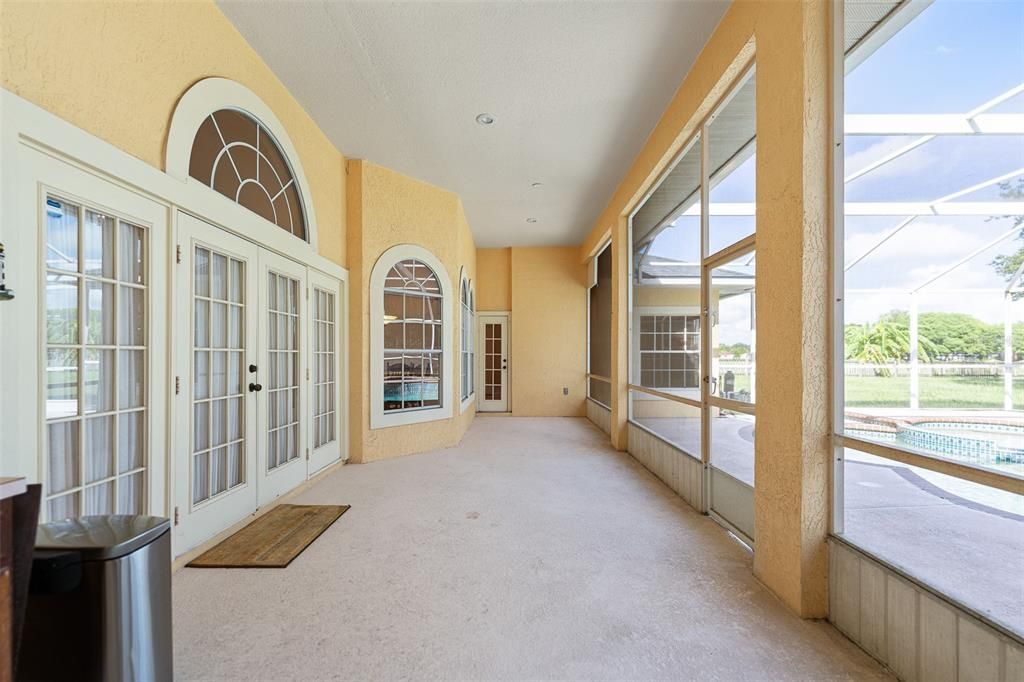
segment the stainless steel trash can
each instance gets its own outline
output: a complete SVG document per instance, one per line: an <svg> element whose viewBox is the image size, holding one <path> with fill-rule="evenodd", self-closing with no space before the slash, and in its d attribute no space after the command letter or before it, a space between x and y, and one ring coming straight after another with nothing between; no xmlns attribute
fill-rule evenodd
<svg viewBox="0 0 1024 682"><path fill-rule="evenodd" d="M23 642L16 677L23 680L47 680L160 681L172 679L170 523L167 519L147 516L116 515L82 517L42 525L38 528Z"/></svg>

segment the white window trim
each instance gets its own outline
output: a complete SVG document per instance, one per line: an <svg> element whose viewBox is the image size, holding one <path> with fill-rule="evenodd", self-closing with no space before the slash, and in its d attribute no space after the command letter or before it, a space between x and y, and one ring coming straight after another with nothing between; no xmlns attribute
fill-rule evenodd
<svg viewBox="0 0 1024 682"><path fill-rule="evenodd" d="M472 377L471 389L468 395L461 398L460 408L460 414L464 413L470 405L475 404L476 372L476 320L475 297L471 281L466 276L464 266L460 274L459 302L460 318L460 374L462 366L462 354L466 350L462 345L463 331L462 327L465 321L462 316L463 309L462 300L463 285L468 292L470 309L469 332L469 343L472 359L470 370ZM459 390L461 396L461 374Z"/></svg>
<svg viewBox="0 0 1024 682"><path fill-rule="evenodd" d="M630 360L631 370L630 381L640 385L640 321L642 316L665 315L700 316L700 306L635 306L632 311L631 347L637 350L630 353ZM660 400L657 397L635 391L632 400ZM682 389L660 388L659 391L672 394L678 394L684 397L691 397L686 394L682 393Z"/></svg>
<svg viewBox="0 0 1024 682"><path fill-rule="evenodd" d="M211 114L222 109L234 109L245 113L258 120L272 136L279 146L292 170L304 210L308 243L315 251L318 247L318 230L312 196L298 153L287 134L286 130L270 108L253 92L239 83L228 79L211 77L199 81L183 94L175 109L169 128L165 160L165 172L179 181L205 188L212 192L217 192L189 175L190 158L194 139L203 121ZM261 226L267 230L283 228L262 219ZM264 243L263 235L249 235L250 239Z"/></svg>
<svg viewBox="0 0 1024 682"><path fill-rule="evenodd" d="M387 249L377 260L371 273L369 290L370 300L370 429L376 429L450 419L453 413L453 397L461 392L453 383L453 309L458 298L452 295L450 279L446 269L434 255L420 246L409 244L400 244ZM384 387L384 285L387 274L395 264L404 259L415 259L421 261L433 270L441 289L442 311L442 363L440 401L440 407L401 412L385 412L383 404Z"/></svg>

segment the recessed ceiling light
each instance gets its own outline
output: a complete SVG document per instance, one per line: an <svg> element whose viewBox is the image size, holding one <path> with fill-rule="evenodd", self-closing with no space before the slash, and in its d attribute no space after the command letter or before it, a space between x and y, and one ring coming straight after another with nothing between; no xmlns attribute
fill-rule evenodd
<svg viewBox="0 0 1024 682"><path fill-rule="evenodd" d="M537 223L539 219L535 218L527 218L526 221L528 223Z"/></svg>
<svg viewBox="0 0 1024 682"><path fill-rule="evenodd" d="M487 126L492 124L495 122L495 118L491 115L486 113L482 113L478 115L477 114L476 119L477 123Z"/></svg>

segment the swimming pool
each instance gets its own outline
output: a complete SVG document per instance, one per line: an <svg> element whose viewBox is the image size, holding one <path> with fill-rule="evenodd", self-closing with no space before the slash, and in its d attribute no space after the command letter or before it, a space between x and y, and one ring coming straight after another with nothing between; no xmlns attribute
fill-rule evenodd
<svg viewBox="0 0 1024 682"><path fill-rule="evenodd" d="M864 416L848 418L846 425L846 434L884 442L900 443L969 463L1024 474L1024 424L1008 423L1003 421L965 418L946 419L896 418L872 418Z"/></svg>
<svg viewBox="0 0 1024 682"><path fill-rule="evenodd" d="M1005 424L957 420L959 421L922 421L898 425L896 436L898 442L952 456L960 460L985 466L1024 465L1024 426Z"/></svg>

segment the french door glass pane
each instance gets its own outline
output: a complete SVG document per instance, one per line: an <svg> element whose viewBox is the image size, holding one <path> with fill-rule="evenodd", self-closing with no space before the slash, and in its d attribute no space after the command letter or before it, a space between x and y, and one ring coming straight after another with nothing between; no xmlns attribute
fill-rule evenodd
<svg viewBox="0 0 1024 682"><path fill-rule="evenodd" d="M143 228L121 221L120 225L119 244L119 260L118 264L120 281L142 285L145 281L145 273L144 244L145 232Z"/></svg>
<svg viewBox="0 0 1024 682"><path fill-rule="evenodd" d="M48 342L54 344L78 344L78 298L79 294L78 279L72 276L56 273L48 273L46 280L46 334Z"/></svg>
<svg viewBox="0 0 1024 682"><path fill-rule="evenodd" d="M121 474L134 470L140 491L145 485L146 448L145 433L146 306L144 228L129 224L112 215L50 196L46 201L46 248L44 257L47 273L45 312L47 351L46 372L47 464L45 509L51 520L87 513L109 513L115 510L126 480Z"/></svg>
<svg viewBox="0 0 1024 682"><path fill-rule="evenodd" d="M77 205L49 196L46 202L46 241L44 259L48 268L74 272L79 270L78 254L80 209Z"/></svg>
<svg viewBox="0 0 1024 682"><path fill-rule="evenodd" d="M192 468L191 477L192 503L196 504L219 495L244 482L244 415L242 395L242 366L245 343L243 322L247 302L244 295L245 262L204 247L196 247L194 254L193 339L193 369Z"/></svg>
<svg viewBox="0 0 1024 682"><path fill-rule="evenodd" d="M114 486L113 482L109 482L85 488L85 506L84 515L90 515L111 514L114 509Z"/></svg>
<svg viewBox="0 0 1024 682"><path fill-rule="evenodd" d="M314 304L313 337L314 343L312 363L313 369L313 383L314 447L320 447L336 440L335 426L337 418L334 401L334 397L336 389L334 371L336 356L333 346L333 340L335 333L334 317L335 293L314 288ZM401 328L400 325L385 325L386 332L391 327Z"/></svg>
<svg viewBox="0 0 1024 682"><path fill-rule="evenodd" d="M80 422L76 420L62 422L50 423L47 428L47 445L48 449L47 468L47 494L55 494L77 487L81 484L80 471Z"/></svg>
<svg viewBox="0 0 1024 682"><path fill-rule="evenodd" d="M50 520L59 520L76 517L80 515L79 506L80 504L78 491L70 494L61 496L50 500L47 505L47 513Z"/></svg>
<svg viewBox="0 0 1024 682"><path fill-rule="evenodd" d="M268 366L276 369L276 375L267 389L268 449L266 466L269 471L299 457L297 433L298 426L299 344L299 333L298 280L270 272L267 279L268 307L267 321L268 329L268 346L267 350Z"/></svg>
<svg viewBox="0 0 1024 682"><path fill-rule="evenodd" d="M122 514L141 514L144 508L143 502L144 496L144 474L140 472L136 474L124 477L118 480L118 494L117 513Z"/></svg>
<svg viewBox="0 0 1024 682"><path fill-rule="evenodd" d="M114 245L115 223L114 219L90 210L86 210L84 226L84 274L99 277L110 279L114 277Z"/></svg>
<svg viewBox="0 0 1024 682"><path fill-rule="evenodd" d="M79 350L66 348L50 348L47 352L46 383L46 415L47 419L66 417L78 414L79 382Z"/></svg>
<svg viewBox="0 0 1024 682"><path fill-rule="evenodd" d="M100 412L108 412L114 410L114 350L102 350L86 349L84 361L84 393L83 410L85 414Z"/></svg>
<svg viewBox="0 0 1024 682"><path fill-rule="evenodd" d="M90 483L113 476L114 472L115 437L113 416L104 416L84 420L85 436L85 483Z"/></svg>
<svg viewBox="0 0 1024 682"><path fill-rule="evenodd" d="M114 335L114 285L94 280L86 280L86 343L93 345L111 345L115 344ZM139 308L140 314L142 304L140 295ZM141 339L137 345L143 345ZM140 294L144 293L139 289Z"/></svg>
<svg viewBox="0 0 1024 682"><path fill-rule="evenodd" d="M143 406L144 400L144 373L145 369L144 352L132 350L126 351L118 351L119 358L118 365L118 381L119 405L121 409L129 409Z"/></svg>
<svg viewBox="0 0 1024 682"><path fill-rule="evenodd" d="M140 288L121 286L118 289L119 306L118 311L118 343L127 346L141 346L145 344L144 335L143 315L144 303L144 290Z"/></svg>
<svg viewBox="0 0 1024 682"><path fill-rule="evenodd" d="M144 466L145 440L145 413L141 411L121 413L118 417L118 472L122 473L138 469Z"/></svg>

